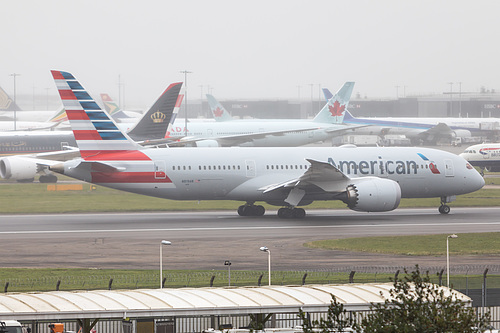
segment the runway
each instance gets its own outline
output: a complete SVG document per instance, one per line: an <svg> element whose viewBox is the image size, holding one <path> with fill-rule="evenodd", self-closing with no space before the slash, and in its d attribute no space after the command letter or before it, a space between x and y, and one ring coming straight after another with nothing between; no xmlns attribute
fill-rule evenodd
<svg viewBox="0 0 500 333"><path fill-rule="evenodd" d="M362 213L346 210L310 210L304 220L285 220L277 218L274 212L268 212L263 218L240 217L233 211L147 213L27 215L2 215L0 221L0 267L63 267L157 269L161 239L172 241L172 245L163 248L165 269L224 269L224 259L232 262L232 269L241 270L252 269L267 270L267 257L258 248L266 245L272 252L272 265L274 270L335 270L353 267L393 266L445 266L446 257L393 256L339 251L328 251L305 248L302 244L311 240L371 236L423 234L444 234L478 232L500 232L500 208L490 208L452 208L450 215L440 215L436 209L400 209L385 213ZM468 256L452 258L452 266L489 266L491 274L498 260L498 256Z"/></svg>

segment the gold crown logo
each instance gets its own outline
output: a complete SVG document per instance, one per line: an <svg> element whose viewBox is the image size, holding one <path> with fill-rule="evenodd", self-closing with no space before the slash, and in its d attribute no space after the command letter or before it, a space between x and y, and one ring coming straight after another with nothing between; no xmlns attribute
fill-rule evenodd
<svg viewBox="0 0 500 333"><path fill-rule="evenodd" d="M159 111L158 111L151 115L151 119L152 119L154 123L161 123L165 120L166 116L165 114Z"/></svg>

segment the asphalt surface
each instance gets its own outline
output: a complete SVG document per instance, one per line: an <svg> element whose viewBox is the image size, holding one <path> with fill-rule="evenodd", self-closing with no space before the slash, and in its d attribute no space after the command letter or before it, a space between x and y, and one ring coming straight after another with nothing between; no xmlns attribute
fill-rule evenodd
<svg viewBox="0 0 500 333"><path fill-rule="evenodd" d="M0 267L55 267L154 269L158 268L160 241L169 240L173 245L163 247L164 269L224 269L224 259L232 262L232 269L241 270L253 269L267 270L267 255L258 249L266 245L271 251L273 270L335 270L346 271L352 269L369 271L384 268L391 270L395 267L413 267L416 263L423 267L446 267L446 257L400 256L323 250L306 248L303 243L314 240L368 236L428 234L444 234L478 232L500 232L500 208L453 208L449 215L440 215L436 209L400 209L385 213L362 213L346 210L310 210L304 220L285 220L277 218L274 212L268 212L263 218L240 217L234 212L200 212L97 214L0 215ZM498 271L500 256L492 255L452 257L451 262L452 270L483 273L485 267L489 267L491 273Z"/></svg>

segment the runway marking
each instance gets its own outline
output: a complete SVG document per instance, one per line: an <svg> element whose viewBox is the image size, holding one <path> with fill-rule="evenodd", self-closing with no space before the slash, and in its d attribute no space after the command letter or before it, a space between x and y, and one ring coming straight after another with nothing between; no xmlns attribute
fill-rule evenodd
<svg viewBox="0 0 500 333"><path fill-rule="evenodd" d="M0 232L0 235L21 234L60 234L83 233L99 233L136 232L153 232L168 231L172 232L177 231L209 231L232 230L263 230L282 229L325 228L348 228L352 227L356 228L363 227L403 227L426 226L458 226L481 225L500 225L500 222L494 222L452 223L435 223L389 224L357 224L335 225L326 225L322 226L318 225L290 226L272 226L250 227L198 227L190 228L140 229L101 229L87 230L83 229L75 230L56 230L52 231L48 230L30 231L4 231Z"/></svg>

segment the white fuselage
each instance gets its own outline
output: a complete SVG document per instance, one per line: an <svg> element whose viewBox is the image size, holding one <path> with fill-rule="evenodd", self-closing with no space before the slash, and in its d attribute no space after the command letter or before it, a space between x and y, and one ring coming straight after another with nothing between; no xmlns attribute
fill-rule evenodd
<svg viewBox="0 0 500 333"><path fill-rule="evenodd" d="M309 159L332 164L349 177L345 182L326 178L318 180L320 186L338 188L339 191L324 191L311 185L301 203L307 203L316 200L335 200L335 194L345 189L352 178L372 176L389 179L397 182L401 188L401 197L439 197L463 194L480 189L484 184L483 178L459 156L439 150L423 148L335 148L313 147L283 148L225 148L142 149L148 159L133 161L126 160L100 161L116 168L121 172L92 172L76 173L73 168L79 164L79 160L65 162L64 173L70 176L116 189L163 198L183 200L219 200L264 201L280 204L289 195L286 189L264 193L265 189L274 185L296 179L305 173L310 167Z"/></svg>
<svg viewBox="0 0 500 333"><path fill-rule="evenodd" d="M453 131L460 133L459 131L466 131L473 135L477 135L500 130L500 118L439 118L427 117L423 118L401 117L385 117L359 118L358 117L351 119L346 118L345 122L354 125L370 125L354 130L359 134L370 134L379 135L382 131L386 134L401 134L411 138L416 137L421 133L426 131L440 124L446 124Z"/></svg>
<svg viewBox="0 0 500 333"><path fill-rule="evenodd" d="M462 157L473 165L478 167L495 168L495 169L500 167L500 143L487 143L485 144L479 144L468 147L459 155Z"/></svg>
<svg viewBox="0 0 500 333"><path fill-rule="evenodd" d="M219 142L224 142L224 137L231 137L224 146L236 145L250 147L290 147L303 145L325 140L339 134L334 131L338 130L347 129L346 125L322 123L303 120L251 120L219 122L199 122L195 123L191 122L187 124L187 135L185 129L185 122L181 120L176 120L170 133L170 137L174 139L181 139L185 137L189 139L197 138L210 140L211 139L223 139ZM250 140L246 139L239 142L238 135L255 135L256 136ZM274 132L289 131L285 133L263 135L265 133Z"/></svg>

